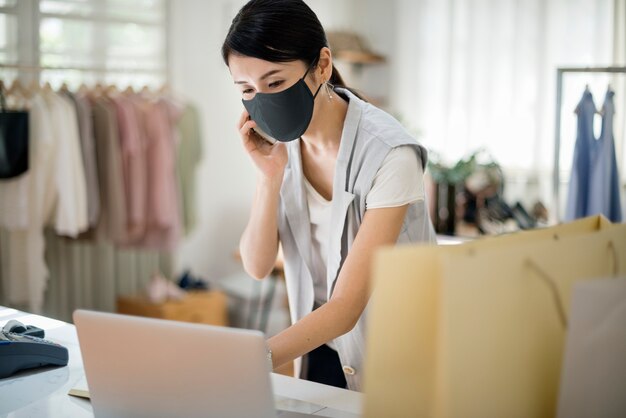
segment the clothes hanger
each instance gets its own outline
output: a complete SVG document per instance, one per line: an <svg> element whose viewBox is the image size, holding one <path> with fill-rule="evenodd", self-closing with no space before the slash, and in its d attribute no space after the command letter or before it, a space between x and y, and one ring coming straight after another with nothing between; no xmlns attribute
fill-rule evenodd
<svg viewBox="0 0 626 418"><path fill-rule="evenodd" d="M84 95L88 94L89 89L85 83L81 83L77 91L78 94Z"/></svg>
<svg viewBox="0 0 626 418"><path fill-rule="evenodd" d="M107 86L104 92L107 96L111 97L116 95L120 92L119 91L116 85L112 84Z"/></svg>
<svg viewBox="0 0 626 418"><path fill-rule="evenodd" d="M38 81L36 80L32 80L28 86L28 88L27 88L29 93L33 94L37 93L41 91L41 87Z"/></svg>
<svg viewBox="0 0 626 418"><path fill-rule="evenodd" d="M168 83L166 82L158 89L158 93L161 95L169 95L170 93L170 88Z"/></svg>
<svg viewBox="0 0 626 418"><path fill-rule="evenodd" d="M5 95L8 103L10 101L11 107L20 108L28 108L28 100L30 97L30 95L21 82L16 77L13 81L10 87L6 89L6 86L2 88L6 91Z"/></svg>
<svg viewBox="0 0 626 418"><path fill-rule="evenodd" d="M3 89L7 90L6 91L6 95L9 96L16 98L24 98L28 95L26 90L20 81L20 80L16 78L13 81L8 89L3 84Z"/></svg>
<svg viewBox="0 0 626 418"><path fill-rule="evenodd" d="M90 93L92 96L93 97L101 96L103 94L104 90L104 86L99 82L95 84L95 86L91 89Z"/></svg>
<svg viewBox="0 0 626 418"><path fill-rule="evenodd" d="M589 87L589 83L585 84L584 94L588 93L591 94L592 94ZM580 109L579 108L580 104L578 105L577 105L573 111L574 114L578 114ZM598 113L597 108L595 113ZM594 103L594 107L595 109L595 105Z"/></svg>

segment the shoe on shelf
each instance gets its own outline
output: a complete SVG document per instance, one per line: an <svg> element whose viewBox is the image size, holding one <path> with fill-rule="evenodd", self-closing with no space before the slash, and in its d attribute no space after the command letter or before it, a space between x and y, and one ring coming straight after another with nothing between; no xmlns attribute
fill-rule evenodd
<svg viewBox="0 0 626 418"><path fill-rule="evenodd" d="M146 295L150 302L157 304L162 303L168 300L180 300L185 296L185 292L172 282L164 277L160 272L155 272L152 276L145 290Z"/></svg>
<svg viewBox="0 0 626 418"><path fill-rule="evenodd" d="M208 290L210 285L204 280L196 278L191 274L189 270L185 270L181 275L178 284L179 287L186 290Z"/></svg>

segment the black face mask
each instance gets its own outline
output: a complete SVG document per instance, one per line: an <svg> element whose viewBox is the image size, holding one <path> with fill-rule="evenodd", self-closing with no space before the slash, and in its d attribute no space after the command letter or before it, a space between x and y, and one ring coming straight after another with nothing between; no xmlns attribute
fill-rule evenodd
<svg viewBox="0 0 626 418"><path fill-rule="evenodd" d="M252 99L242 101L251 118L264 133L281 142L289 142L299 138L304 134L310 123L313 113L314 101L322 85L322 83L313 95L304 80L309 71L309 67L302 78L289 88L277 93L256 93Z"/></svg>

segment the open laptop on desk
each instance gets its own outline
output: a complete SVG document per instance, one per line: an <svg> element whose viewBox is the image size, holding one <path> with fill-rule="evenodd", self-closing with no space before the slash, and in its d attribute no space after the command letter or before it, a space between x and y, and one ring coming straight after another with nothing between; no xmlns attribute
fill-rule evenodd
<svg viewBox="0 0 626 418"><path fill-rule="evenodd" d="M93 409L96 417L153 417L286 418L309 417L314 415L275 410L263 333L257 331L237 329L81 310L76 310L73 316L77 331Z"/></svg>

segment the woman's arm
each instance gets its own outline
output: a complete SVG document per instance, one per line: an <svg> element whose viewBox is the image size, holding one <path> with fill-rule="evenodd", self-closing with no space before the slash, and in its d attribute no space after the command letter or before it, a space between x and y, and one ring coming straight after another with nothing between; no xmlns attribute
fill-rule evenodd
<svg viewBox="0 0 626 418"><path fill-rule="evenodd" d="M240 251L244 268L247 273L257 279L263 279L269 275L274 266L278 250L278 236L277 215L280 187L280 183L260 178L257 182L256 190L248 223L240 241Z"/></svg>
<svg viewBox="0 0 626 418"><path fill-rule="evenodd" d="M288 158L286 147L283 143L270 144L251 131L256 126L255 122L249 119L248 113L244 111L241 116L237 126L245 149L258 170L258 177L256 190L248 223L240 241L240 252L244 268L248 274L257 279L261 279L268 276L275 264L278 248L278 241L277 212L281 185Z"/></svg>
<svg viewBox="0 0 626 418"><path fill-rule="evenodd" d="M374 251L382 246L396 244L408 206L404 205L399 207L372 209L366 211L352 247L340 271L331 299L325 304L267 341L272 353L274 367L278 367L309 352L325 343L350 331L356 324L368 302L371 290L370 278L371 262Z"/></svg>

